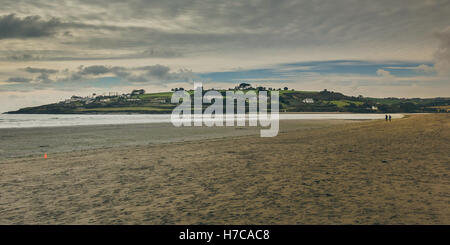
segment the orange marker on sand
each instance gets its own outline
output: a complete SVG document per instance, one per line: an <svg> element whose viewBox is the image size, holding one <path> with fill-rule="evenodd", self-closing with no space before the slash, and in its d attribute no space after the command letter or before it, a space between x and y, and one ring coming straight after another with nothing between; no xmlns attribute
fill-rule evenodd
<svg viewBox="0 0 450 245"><path fill-rule="evenodd" d="M45 153L44 156L45 159L47 159L47 153Z"/></svg>

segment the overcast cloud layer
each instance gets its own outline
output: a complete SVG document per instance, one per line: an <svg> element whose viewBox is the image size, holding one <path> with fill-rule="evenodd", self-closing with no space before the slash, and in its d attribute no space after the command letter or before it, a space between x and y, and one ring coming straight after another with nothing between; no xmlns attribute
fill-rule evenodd
<svg viewBox="0 0 450 245"><path fill-rule="evenodd" d="M450 4L448 0L369 1L363 0L255 1L183 0L160 1L140 0L125 1L103 0L54 1L45 0L33 1L2 0L0 15L0 112L54 101L75 94L82 95L112 91L125 92L134 88L145 88L152 91L163 91L175 86L191 86L192 81L203 81L206 87L229 87L238 82L244 81L276 87L287 85L293 88L309 90L331 89L353 95L377 96L420 97L450 96Z"/></svg>

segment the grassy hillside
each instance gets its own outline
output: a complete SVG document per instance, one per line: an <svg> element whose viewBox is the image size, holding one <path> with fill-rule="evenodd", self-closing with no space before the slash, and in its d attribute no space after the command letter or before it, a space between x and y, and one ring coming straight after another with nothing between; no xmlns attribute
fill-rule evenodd
<svg viewBox="0 0 450 245"><path fill-rule="evenodd" d="M386 98L372 98L348 96L340 93L325 90L320 92L314 91L306 91L280 90L280 112L346 112L369 113L392 113L401 112L405 113L422 112L446 112L450 111L450 98L414 99ZM25 108L8 113L42 114L68 114L91 113L171 113L177 104L171 104L170 101L173 92L163 92L161 93L150 93L128 96L100 96L89 99L89 102L83 101L68 101L34 107ZM226 90L219 90L225 99ZM194 91L188 91L192 96Z"/></svg>

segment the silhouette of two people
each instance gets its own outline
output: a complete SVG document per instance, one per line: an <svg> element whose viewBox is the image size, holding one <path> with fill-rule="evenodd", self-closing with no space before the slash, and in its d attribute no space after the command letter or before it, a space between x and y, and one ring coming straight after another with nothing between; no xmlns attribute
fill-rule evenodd
<svg viewBox="0 0 450 245"><path fill-rule="evenodd" d="M392 118L391 115L387 115L386 113L385 117L385 121L391 121Z"/></svg>

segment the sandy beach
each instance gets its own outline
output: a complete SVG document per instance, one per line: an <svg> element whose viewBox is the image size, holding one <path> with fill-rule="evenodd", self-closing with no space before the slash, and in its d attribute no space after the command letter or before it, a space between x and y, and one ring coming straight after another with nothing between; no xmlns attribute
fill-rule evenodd
<svg viewBox="0 0 450 245"><path fill-rule="evenodd" d="M336 120L306 121L290 120L281 122L281 132L275 138L259 138L259 128L174 128L164 124L68 127L32 129L0 129L0 224L450 224L450 156L448 149L450 138L450 116L446 114L412 115L389 123L383 120L363 121ZM47 160L42 157L44 152L49 153Z"/></svg>

